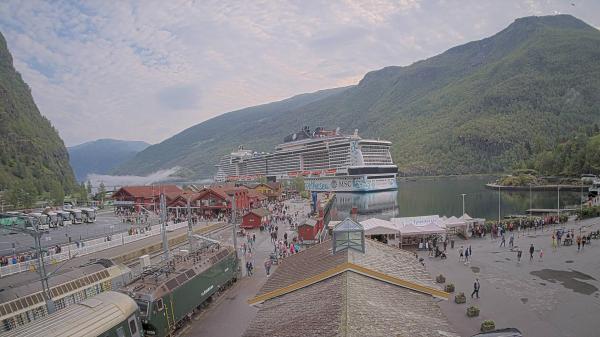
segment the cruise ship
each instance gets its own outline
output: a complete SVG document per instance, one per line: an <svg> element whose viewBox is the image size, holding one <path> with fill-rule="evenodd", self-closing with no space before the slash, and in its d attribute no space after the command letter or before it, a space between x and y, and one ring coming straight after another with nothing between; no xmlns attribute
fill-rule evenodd
<svg viewBox="0 0 600 337"><path fill-rule="evenodd" d="M257 152L240 147L237 151L222 157L217 165L217 174L214 179L219 182L230 181L250 181L265 177L270 181L279 181L293 179L300 177L304 178L305 189L310 191L363 192L390 190L397 189L397 167L393 162L390 152L391 142L382 140L366 139L360 138L356 129L352 135L343 135L339 129L328 130L318 127L312 132L309 127L304 127L301 131L286 136L283 143L277 146L274 153Z"/></svg>

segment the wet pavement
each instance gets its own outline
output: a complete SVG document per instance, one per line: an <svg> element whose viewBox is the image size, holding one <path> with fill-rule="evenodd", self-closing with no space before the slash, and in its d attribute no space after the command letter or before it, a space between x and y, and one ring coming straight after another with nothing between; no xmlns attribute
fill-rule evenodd
<svg viewBox="0 0 600 337"><path fill-rule="evenodd" d="M599 336L600 324L598 317L600 310L600 240L594 240L579 253L576 245L568 246L559 246L556 250L552 250L551 231L539 231L515 234L515 249L499 247L500 240L492 240L488 237L483 239L457 240L454 250L449 250L447 261L428 257L426 253L419 253L425 260L426 267L433 277L442 273L446 278L446 282L455 284L456 292L465 292L467 299L467 304L455 304L453 295L449 301L441 301L440 306L458 332L463 336L472 336L478 332L481 322L486 319L494 320L497 328L515 327L521 330L524 336L557 337L575 337ZM587 231L600 229L600 218L585 220L581 223L570 222L566 227L573 228L578 235L580 225L588 225ZM458 261L458 248L462 245L467 247L471 244L473 256L469 265ZM477 305L481 310L480 316L475 318L467 318L465 309L471 305ZM470 295L476 278L481 282L480 299L471 299ZM532 242L535 248L534 258L530 262L528 249ZM521 262L517 261L516 253L519 245L524 252ZM544 251L540 258L540 249Z"/></svg>

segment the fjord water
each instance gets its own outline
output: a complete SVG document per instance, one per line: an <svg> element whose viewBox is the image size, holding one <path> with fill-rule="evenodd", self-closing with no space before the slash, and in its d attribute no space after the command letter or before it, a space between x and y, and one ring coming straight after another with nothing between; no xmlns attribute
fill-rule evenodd
<svg viewBox="0 0 600 337"><path fill-rule="evenodd" d="M336 201L334 207L333 220L339 220L348 216L352 207L358 207L359 219L374 217L388 219L392 217L401 217L431 215L460 216L462 212L462 198L461 194L465 194L465 210L471 217L480 217L493 220L498 218L498 190L486 189L485 184L495 180L498 176L453 176L447 177L400 179L398 185L398 191L390 191L370 193L337 193ZM525 214L530 207L530 191L500 191L500 211L501 217L517 214ZM531 207L536 208L547 208L556 209L558 200L558 191L531 191ZM560 202L561 208L578 205L582 192L566 191L560 191Z"/></svg>

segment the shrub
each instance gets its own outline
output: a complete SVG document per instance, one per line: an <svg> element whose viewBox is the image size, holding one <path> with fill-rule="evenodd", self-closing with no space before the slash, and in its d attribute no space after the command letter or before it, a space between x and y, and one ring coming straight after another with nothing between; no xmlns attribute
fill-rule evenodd
<svg viewBox="0 0 600 337"><path fill-rule="evenodd" d="M465 292L459 292L455 297L455 303L460 304L461 304L466 302L466 297L464 293Z"/></svg>
<svg viewBox="0 0 600 337"><path fill-rule="evenodd" d="M439 283L445 283L446 280L445 277L441 274L436 277L436 282Z"/></svg>
<svg viewBox="0 0 600 337"><path fill-rule="evenodd" d="M492 320L484 320L481 325L480 330L482 332L489 332L495 330L495 322Z"/></svg>
<svg viewBox="0 0 600 337"><path fill-rule="evenodd" d="M450 284L446 284L444 290L449 293L453 293L455 290L454 284L452 283L448 283Z"/></svg>
<svg viewBox="0 0 600 337"><path fill-rule="evenodd" d="M471 307L468 307L466 312L468 317L475 317L479 316L480 310L478 307L474 306L469 306Z"/></svg>

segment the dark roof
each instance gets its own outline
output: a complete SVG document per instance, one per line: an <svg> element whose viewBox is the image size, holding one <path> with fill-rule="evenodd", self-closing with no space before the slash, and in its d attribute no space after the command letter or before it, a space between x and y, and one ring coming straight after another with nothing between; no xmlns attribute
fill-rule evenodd
<svg viewBox="0 0 600 337"><path fill-rule="evenodd" d="M146 198L155 197L160 195L160 193L164 193L167 195L182 193L182 190L178 186L174 185L150 185L146 186L125 186L120 189L113 194L116 194L121 191L135 197L142 197Z"/></svg>

